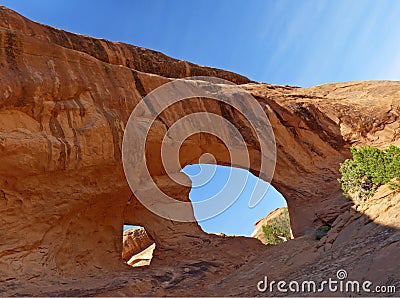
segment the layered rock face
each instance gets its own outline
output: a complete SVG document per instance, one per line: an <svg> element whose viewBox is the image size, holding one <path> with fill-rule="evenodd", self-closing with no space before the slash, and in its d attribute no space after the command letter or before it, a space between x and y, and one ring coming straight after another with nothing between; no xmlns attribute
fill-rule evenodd
<svg viewBox="0 0 400 298"><path fill-rule="evenodd" d="M343 197L337 180L339 163L349 156L349 146L366 144L380 146L400 143L400 82L362 82L331 84L309 88L284 87L253 83L242 76L173 59L160 53L128 45L95 39L66 32L32 22L4 7L0 8L0 271L3 281L20 282L34 279L49 280L60 277L128 271L121 258L123 224L142 225L156 244L152 264L153 268L182 263L189 264L182 272L231 272L261 255L265 248L257 239L221 237L204 233L196 222L186 223L162 218L146 209L133 195L126 181L121 160L122 140L126 123L133 109L146 94L175 78L198 75L219 77L239 84L256 98L268 116L275 135L277 151L277 161L272 183L287 199L294 236L301 236L313 232L317 225L334 223L338 216L346 212L352 203ZM149 168L154 180L164 191L177 200L188 201L189 187L176 184L166 174L157 154L167 129L178 119L195 112L206 112L221 115L239 129L245 140L251 160L250 172L259 175L260 148L257 138L242 115L236 111L209 99L191 98L186 104L174 105L159 116L153 127L147 150ZM219 139L200 133L185 141L180 158L182 166L197 162L203 153L212 153L219 164L230 165L230 156ZM127 295L145 291L149 283L130 287ZM228 85L217 85L227 95L233 92ZM16 285L7 287L15 294ZM148 294L166 294L148 290ZM86 295L101 293L97 290ZM72 291L65 295L78 295Z"/></svg>

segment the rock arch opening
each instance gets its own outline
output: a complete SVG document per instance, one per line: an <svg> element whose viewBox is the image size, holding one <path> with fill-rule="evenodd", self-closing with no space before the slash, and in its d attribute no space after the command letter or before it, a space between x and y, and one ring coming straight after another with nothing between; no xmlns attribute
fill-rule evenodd
<svg viewBox="0 0 400 298"><path fill-rule="evenodd" d="M154 241L148 234L145 228L141 226L125 225L123 227L123 235L122 254L121 256L123 261L127 264L133 267L137 267L146 266L150 265L153 255L153 252L156 245Z"/></svg>
<svg viewBox="0 0 400 298"><path fill-rule="evenodd" d="M192 187L189 196L193 204L194 214L200 225L205 232L212 233L230 235L253 237L258 239L265 244L276 244L293 238L290 227L289 214L285 198L270 184L258 178L248 171L243 169L212 164L200 164L187 165L182 171L189 176L192 181ZM220 208L213 217L205 218L210 213L209 210L203 210L208 206L197 206L195 203L211 199L214 207L218 202L223 201L225 209ZM266 226L275 226L279 224L278 228L271 232L277 240L273 243L264 236L267 232ZM249 202L257 202L253 207ZM282 234L278 230L287 232Z"/></svg>

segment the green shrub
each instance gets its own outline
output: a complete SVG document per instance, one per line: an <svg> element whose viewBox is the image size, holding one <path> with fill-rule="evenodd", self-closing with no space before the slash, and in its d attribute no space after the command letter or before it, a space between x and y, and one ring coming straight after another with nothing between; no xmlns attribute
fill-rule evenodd
<svg viewBox="0 0 400 298"><path fill-rule="evenodd" d="M400 148L393 145L391 145L386 149L381 150L377 148L368 146L357 148L350 148L354 159L346 159L340 166L340 172L342 176L338 181L340 182L345 195L349 197L352 193L359 197L373 194L380 185L388 184L393 190L400 190Z"/></svg>
<svg viewBox="0 0 400 298"><path fill-rule="evenodd" d="M315 232L316 238L318 240L319 240L324 236L327 234L330 229L330 226L324 225L325 226L318 227Z"/></svg>
<svg viewBox="0 0 400 298"><path fill-rule="evenodd" d="M292 238L292 235L290 225L290 220L288 210L286 206L283 212L283 216L279 217L273 219L270 224L262 226L262 229L266 243L267 244L278 244L288 240Z"/></svg>

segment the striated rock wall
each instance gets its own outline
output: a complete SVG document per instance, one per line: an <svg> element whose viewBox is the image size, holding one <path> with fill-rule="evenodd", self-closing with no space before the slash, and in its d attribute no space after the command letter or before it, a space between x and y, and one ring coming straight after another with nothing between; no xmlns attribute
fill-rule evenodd
<svg viewBox="0 0 400 298"><path fill-rule="evenodd" d="M85 53L103 62L115 65L119 65L143 72L160 75L165 77L174 78L180 78L192 76L212 76L222 78L235 83L240 84L251 82L248 78L238 74L224 70L209 67L201 66L182 60L174 59L159 52L119 42L111 42L106 40L75 34L31 21L1 5L0 7L0 27L17 31L27 36L33 37L45 42L66 48Z"/></svg>
<svg viewBox="0 0 400 298"><path fill-rule="evenodd" d="M197 223L183 223L161 218L144 208L132 194L125 179L121 159L121 146L125 125L131 112L144 95L172 79L193 75L212 75L238 83L256 97L268 115L274 131L277 145L277 164L272 183L284 196L288 203L293 233L297 237L311 232L322 223L332 223L352 204L342 196L337 180L339 163L349 156L349 146L368 144L380 146L399 142L400 82L365 82L330 84L309 88L284 87L253 83L241 76L176 60L153 51L72 34L34 23L5 8L0 6L0 274L6 279L26 280L35 277L54 277L56 273L76 275L121 270L125 268L121 258L123 224L142 225L156 244L152 267L175 263L179 259L194 262L205 259L214 262L214 251L224 251L218 257L229 270L254 258L265 248L255 239L221 237L204 233ZM250 155L252 173L259 175L259 147L252 132L241 115L212 100L193 98L186 104L172 106L158 118L149 142L150 153L157 152L167 128L183 115L201 111L222 115L243 133ZM197 134L184 143L180 158L182 166L198 162L198 157L207 152L214 154L219 164L230 165L229 155L219 140L209 135ZM154 179L169 194L179 200L188 201L189 187L178 186L168 178L156 155L148 164ZM229 86L219 86L227 94L231 93Z"/></svg>

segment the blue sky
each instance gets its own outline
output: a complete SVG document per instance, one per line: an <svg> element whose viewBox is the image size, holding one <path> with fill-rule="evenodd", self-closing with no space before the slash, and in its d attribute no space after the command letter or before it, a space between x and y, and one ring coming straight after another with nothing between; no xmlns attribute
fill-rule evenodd
<svg viewBox="0 0 400 298"><path fill-rule="evenodd" d="M154 0L150 1L118 0L71 0L65 1L43 0L17 1L13 0L0 0L0 4L4 5L33 20L73 32L116 41L120 41L160 51L173 57L237 72L257 81L283 85L310 86L330 82L379 79L400 80L400 1L377 0L337 0L333 1L313 0L258 0L243 1L233 0L208 0L196 1L178 0L170 1ZM251 233L254 222L274 208L284 204L284 199L271 190L255 209L246 208L256 177L250 177L244 192L230 209L213 219L201 223L207 231L247 235ZM229 174L229 169L219 167L212 181L202 187L193 188L191 194L192 200L204 199L223 186ZM234 170L231 178L241 180L240 175Z"/></svg>
<svg viewBox="0 0 400 298"><path fill-rule="evenodd" d="M400 1L392 0L337 0L333 1L313 0L294 1L290 0L252 0L248 1L232 0L208 0L196 1L176 0L172 1L154 0L149 1L121 0L71 0L65 1L43 0L17 1L13 0L0 0L0 3L34 20L74 32L133 44L157 50L177 58L234 71L247 76L254 80L270 83L309 86L328 82L379 79L400 80Z"/></svg>
<svg viewBox="0 0 400 298"><path fill-rule="evenodd" d="M267 213L278 207L286 206L286 200L269 184L259 179L247 171L242 169L220 166L201 164L203 165L189 165L184 168L184 172L190 176L192 180L192 189L190 193L190 197L193 202L198 202L211 198L211 209L216 201L220 201L224 198L232 199L232 205L220 214L214 217L199 222L203 229L208 232L222 232L229 235L243 235L250 236L254 229L254 223L261 218L265 217ZM204 214L208 214L207 210L203 210L200 208L194 209L196 218L203 218ZM262 200L255 206L249 209L249 202L252 197ZM255 183L260 183L256 190Z"/></svg>

